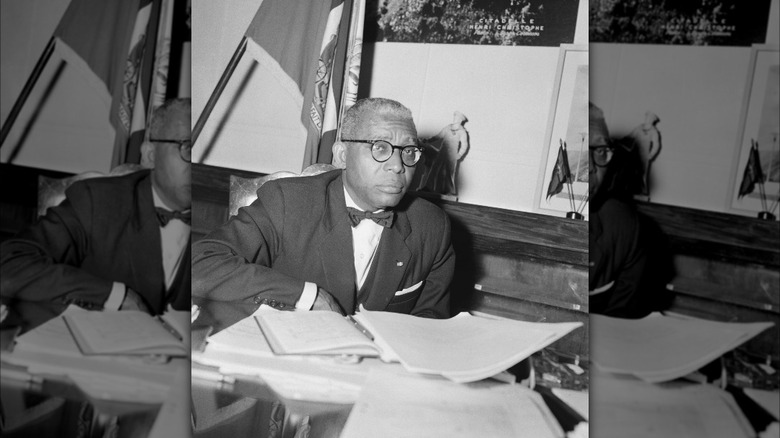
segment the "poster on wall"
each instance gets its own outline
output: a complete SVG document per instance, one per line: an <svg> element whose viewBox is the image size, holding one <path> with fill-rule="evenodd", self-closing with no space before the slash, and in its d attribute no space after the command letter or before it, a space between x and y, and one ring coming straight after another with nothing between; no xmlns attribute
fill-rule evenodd
<svg viewBox="0 0 780 438"><path fill-rule="evenodd" d="M771 0L753 0L749 1L731 0L682 0L673 2L656 0L590 0L589 42L654 44L729 46L748 46L765 43Z"/></svg>
<svg viewBox="0 0 780 438"><path fill-rule="evenodd" d="M588 140L589 117L588 56L587 46L573 45L563 45L561 50L549 118L545 144L535 198L535 204L538 211L545 213L555 212L564 213L575 212L587 217L589 161Z"/></svg>
<svg viewBox="0 0 780 438"><path fill-rule="evenodd" d="M579 0L368 0L365 27L365 41L458 44L526 46L545 46L556 47L573 42L577 17Z"/></svg>
<svg viewBox="0 0 780 438"><path fill-rule="evenodd" d="M736 166L732 171L732 182L728 208L732 211L760 215L765 212L764 217L780 218L780 131L780 57L777 46L753 46L751 53L750 72L746 88L735 161Z"/></svg>

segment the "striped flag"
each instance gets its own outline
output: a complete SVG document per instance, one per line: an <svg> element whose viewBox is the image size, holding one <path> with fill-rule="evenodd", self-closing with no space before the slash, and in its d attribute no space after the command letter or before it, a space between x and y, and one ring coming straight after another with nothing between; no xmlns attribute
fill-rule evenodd
<svg viewBox="0 0 780 438"><path fill-rule="evenodd" d="M127 146L132 127L145 124L145 116L136 120L136 109L143 111L143 104L137 108L140 81L143 62L148 45L147 37L152 23L156 23L156 17L152 17L152 0L71 0L69 5L54 34L58 41L57 49L70 65L78 66L83 72L88 81L111 102L109 120L116 132L112 167L125 162Z"/></svg>
<svg viewBox="0 0 780 438"><path fill-rule="evenodd" d="M335 139L339 119L345 107L354 103L360 66L360 51L365 0L264 0L245 33L248 40L247 51L260 63L274 71L274 75L295 101L295 105L301 108L301 121L307 132L306 144L302 168L317 162L331 163L331 145ZM345 96L352 96L351 103Z"/></svg>
<svg viewBox="0 0 780 438"><path fill-rule="evenodd" d="M561 192L564 184L572 184L572 179L568 159L568 155L565 147L565 143L561 142L559 149L557 158L551 177L547 192L546 199L547 199Z"/></svg>
<svg viewBox="0 0 780 438"><path fill-rule="evenodd" d="M751 146L748 161L745 168L742 181L739 189L738 198L742 197L753 192L756 183L764 183L764 177L760 161L759 151L756 143L751 142Z"/></svg>

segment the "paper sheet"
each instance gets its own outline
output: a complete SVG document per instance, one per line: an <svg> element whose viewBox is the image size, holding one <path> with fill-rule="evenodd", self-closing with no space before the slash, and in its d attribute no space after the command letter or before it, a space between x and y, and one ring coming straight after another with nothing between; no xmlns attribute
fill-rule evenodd
<svg viewBox="0 0 780 438"><path fill-rule="evenodd" d="M591 315L590 323L591 338L596 339L591 352L593 363L602 370L611 372L632 374L648 382L662 382L681 377L698 369L772 326L772 322L750 323L726 323L693 318L653 314L645 318L637 320L613 318L600 315Z"/></svg>
<svg viewBox="0 0 780 438"><path fill-rule="evenodd" d="M363 309L354 317L376 337L375 342L385 351L391 349L408 371L442 375L456 382L470 382L480 380L502 372L582 325L578 322L560 323L536 323L505 319L493 319L478 317L463 313L449 319L440 320L421 318L389 312L368 311Z"/></svg>
<svg viewBox="0 0 780 438"><path fill-rule="evenodd" d="M273 353L258 325L256 321L253 317L248 317L230 326L207 338L207 348L214 350L218 349L226 351L237 352L250 355L256 355L264 357L272 357Z"/></svg>
<svg viewBox="0 0 780 438"><path fill-rule="evenodd" d="M712 438L733 438L754 436L754 432L730 394L714 386L692 383L680 384L676 383L658 384L649 383L630 377L598 372L591 372L590 401L592 408L589 424L594 437L607 438L707 437Z"/></svg>
<svg viewBox="0 0 780 438"><path fill-rule="evenodd" d="M776 420L780 419L780 391L773 391L761 390L749 388L745 388L743 392L747 395L763 408L770 414L774 416Z"/></svg>
<svg viewBox="0 0 780 438"><path fill-rule="evenodd" d="M551 392L572 408L586 420L589 418L589 393L586 391L577 391L559 388L552 388Z"/></svg>
<svg viewBox="0 0 780 438"><path fill-rule="evenodd" d="M522 386L505 384L487 385L483 382L472 384L458 384L436 376L419 376L400 371L380 369L370 372L365 386L353 408L340 438L360 438L367 437L382 438L411 437L448 438L459 437L524 438L563 437L563 432L538 394Z"/></svg>

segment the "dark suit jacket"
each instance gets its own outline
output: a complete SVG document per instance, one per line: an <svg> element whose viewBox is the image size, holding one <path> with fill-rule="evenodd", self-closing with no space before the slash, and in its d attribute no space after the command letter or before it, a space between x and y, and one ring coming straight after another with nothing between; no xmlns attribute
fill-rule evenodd
<svg viewBox="0 0 780 438"><path fill-rule="evenodd" d="M66 190L67 199L60 205L52 208L39 222L0 246L0 291L4 298L35 301L56 300L65 303L73 303L88 308L101 308L108 297L114 281L121 282L141 295L154 313L162 313L169 302L178 310L188 310L190 305L191 268L189 263L182 263L170 290L165 289L161 249L160 231L154 208L150 172L142 171L119 177L94 178L77 182ZM190 259L189 243L183 256L185 261Z"/></svg>
<svg viewBox="0 0 780 438"><path fill-rule="evenodd" d="M315 283L332 294L347 313L353 313L361 302L368 310L384 310L438 318L450 316L448 287L453 274L455 259L450 240L450 223L446 213L427 201L407 195L395 209L396 217L392 227L384 230L367 280L359 302L356 290L351 226L347 215L341 171L336 170L315 176L279 179L267 182L258 191L258 199L250 206L240 209L238 214L221 227L194 244L193 255L193 295L214 300L243 301L268 304L281 309L294 308L306 281ZM394 294L421 282L418 289L398 297Z"/></svg>
<svg viewBox="0 0 780 438"><path fill-rule="evenodd" d="M609 199L597 211L592 212L589 225L590 253L589 290L593 290L614 282L609 290L589 297L589 312L618 317L640 317L650 313L650 309L644 309L642 295L644 291L642 283L647 259L645 242L642 238L639 218L636 211L627 204L614 199Z"/></svg>

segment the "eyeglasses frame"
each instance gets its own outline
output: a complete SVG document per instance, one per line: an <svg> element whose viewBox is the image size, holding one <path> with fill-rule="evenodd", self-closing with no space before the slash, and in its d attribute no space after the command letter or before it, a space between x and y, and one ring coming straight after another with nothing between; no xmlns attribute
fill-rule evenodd
<svg viewBox="0 0 780 438"><path fill-rule="evenodd" d="M395 149L400 149L399 155L401 159L402 164L407 167L414 167L419 161L422 156L423 148L419 145L415 145L397 146L393 144L386 140L380 139L371 140L349 139L344 139L340 140L343 142L366 143L371 145L372 149L371 157L377 162L383 163L389 160L393 156ZM388 144L392 149L391 153L386 159L382 160L377 159L374 155L373 150L374 145L380 141ZM415 162L411 165L407 164L403 161L403 150L408 148L414 148L418 150L420 154Z"/></svg>
<svg viewBox="0 0 780 438"><path fill-rule="evenodd" d="M153 139L148 140L154 143L170 143L177 144L180 156L181 159L186 162L191 163L191 154L192 144L190 139L182 140L171 140ZM183 149L186 143L189 143L190 155L189 159L186 158L184 154Z"/></svg>

